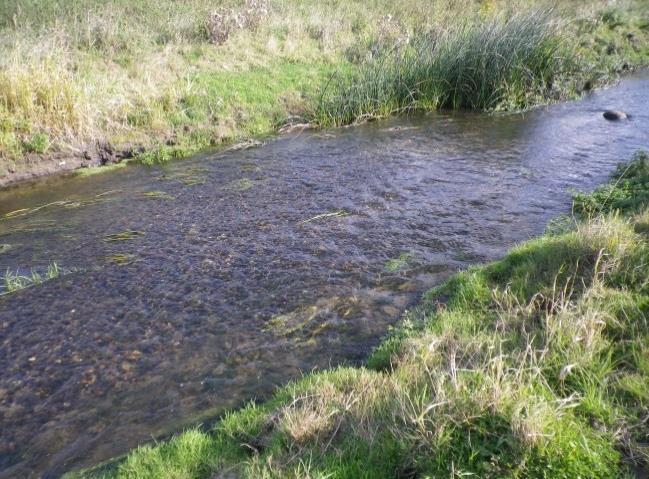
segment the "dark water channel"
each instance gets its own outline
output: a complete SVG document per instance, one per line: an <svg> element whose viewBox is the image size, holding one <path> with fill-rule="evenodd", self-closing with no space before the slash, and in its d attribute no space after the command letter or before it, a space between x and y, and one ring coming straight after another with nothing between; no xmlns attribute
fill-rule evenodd
<svg viewBox="0 0 649 479"><path fill-rule="evenodd" d="M182 429L246 400L267 395L274 387L311 369L358 362L423 291L459 269L499 257L511 244L542 233L549 219L570 209L569 189L588 189L605 180L616 164L649 143L649 74L643 73L580 101L516 115L437 114L321 133L304 133L279 139L259 148L203 156L157 168L133 167L84 178L55 178L0 192L0 272L42 271L54 261L66 275L0 298L0 477L50 477L115 456L142 442ZM600 112L608 107L623 108L633 115L630 121L606 122Z"/></svg>

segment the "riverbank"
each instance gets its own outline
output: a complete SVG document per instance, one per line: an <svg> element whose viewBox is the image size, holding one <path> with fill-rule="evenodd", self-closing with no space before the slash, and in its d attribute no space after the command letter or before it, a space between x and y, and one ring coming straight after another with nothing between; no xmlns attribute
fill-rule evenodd
<svg viewBox="0 0 649 479"><path fill-rule="evenodd" d="M640 152L630 163L620 166L610 182L590 194L575 194L573 214L551 222L545 235L515 247L502 260L462 272L426 294L420 306L406 315L402 324L374 351L365 368L343 368L312 374L279 390L271 400L228 414L211 430L194 429L161 444L142 446L127 457L90 472L68 477L136 478L157 477L455 477L462 474L496 478L587 477L593 478L642 477L648 469L649 349L648 296L649 156Z"/></svg>
<svg viewBox="0 0 649 479"><path fill-rule="evenodd" d="M335 2L325 5L315 2L227 2L219 8L198 0L178 5L173 2L112 2L109 8L101 2L89 0L82 2L5 2L0 8L0 153L0 186L54 172L134 160L151 163L189 155L203 149L263 137L296 124L341 125L398 112L445 107L501 110L526 108L542 103L576 97L583 92L616 79L617 74L648 63L649 55L648 7L638 0L621 1L611 8L604 0L576 6L573 2L560 2L554 11L540 9L535 2L452 2L452 7L441 1L436 3L411 0L395 9L392 2ZM411 62L423 49L429 52L424 63ZM499 64L501 58L512 58L512 63ZM519 10L528 11L524 16L511 15ZM421 82L432 75L438 82Z"/></svg>
<svg viewBox="0 0 649 479"><path fill-rule="evenodd" d="M80 177L60 176L0 192L1 213L10 213L0 224L2 270L22 275L43 274L54 261L63 275L0 298L3 347L0 408L5 415L0 440L0 477L56 476L98 464L155 440L161 443L173 434L245 404L248 399L268 399L278 387L311 371L365 362L372 349L427 290L457 271L499 259L516 243L542 234L549 220L571 209L570 190L589 191L605 181L618 162L649 144L649 113L641 108L649 96L649 76L645 70L583 99L518 114L485 114L461 111L414 115L325 132L307 132L276 139L259 148L206 155L152 167L133 164L113 172ZM608 122L598 113L615 104L632 115L629 121Z"/></svg>

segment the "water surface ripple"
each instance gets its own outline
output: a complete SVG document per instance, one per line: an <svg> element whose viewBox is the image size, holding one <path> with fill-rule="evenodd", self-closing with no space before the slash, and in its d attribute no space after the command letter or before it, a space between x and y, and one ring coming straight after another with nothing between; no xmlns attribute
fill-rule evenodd
<svg viewBox="0 0 649 479"><path fill-rule="evenodd" d="M360 361L424 290L466 265L492 260L516 242L542 233L549 219L570 209L569 189L588 189L605 180L615 165L649 143L649 75L644 72L581 101L514 115L438 114L381 122L355 128L287 136L255 149L207 155L157 168L135 167L85 178L54 178L0 192L0 214L13 213L0 221L0 271L42 271L54 260L68 275L0 298L0 477L50 477L121 454L137 444L175 431L252 398L265 396L276 386L311 369ZM633 117L628 122L606 122L600 112L609 107L626 109ZM132 231L131 238L109 236Z"/></svg>

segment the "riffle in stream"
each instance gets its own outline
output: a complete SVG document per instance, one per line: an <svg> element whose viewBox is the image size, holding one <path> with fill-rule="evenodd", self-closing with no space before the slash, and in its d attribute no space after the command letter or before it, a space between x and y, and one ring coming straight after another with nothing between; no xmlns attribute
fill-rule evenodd
<svg viewBox="0 0 649 479"><path fill-rule="evenodd" d="M0 477L57 477L69 470L93 464L122 453L140 443L178 431L253 398L264 398L278 385L313 369L360 362L407 308L416 303L422 292L464 267L498 258L513 244L542 233L551 218L570 211L570 189L586 190L605 180L618 162L628 159L635 150L649 147L649 75L644 72L583 100L515 115L432 114L325 132L308 132L281 138L255 149L205 155L159 167L132 166L109 173L81 178L57 177L0 192L0 270L25 275L58 264L60 277L0 297ZM630 112L631 120L607 122L601 112L613 106Z"/></svg>

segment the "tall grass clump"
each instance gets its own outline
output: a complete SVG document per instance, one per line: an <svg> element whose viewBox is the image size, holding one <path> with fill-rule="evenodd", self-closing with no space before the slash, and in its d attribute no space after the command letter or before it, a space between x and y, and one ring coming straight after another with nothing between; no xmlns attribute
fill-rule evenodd
<svg viewBox="0 0 649 479"><path fill-rule="evenodd" d="M505 18L477 19L462 21L456 26L417 33L364 64L359 73L349 80L334 83L327 88L315 112L316 120L325 125L337 125L348 124L361 119L406 111L445 108L493 109L504 106L526 107L551 87L554 79L564 68L565 62L561 55L562 42L550 10L532 10Z"/></svg>

